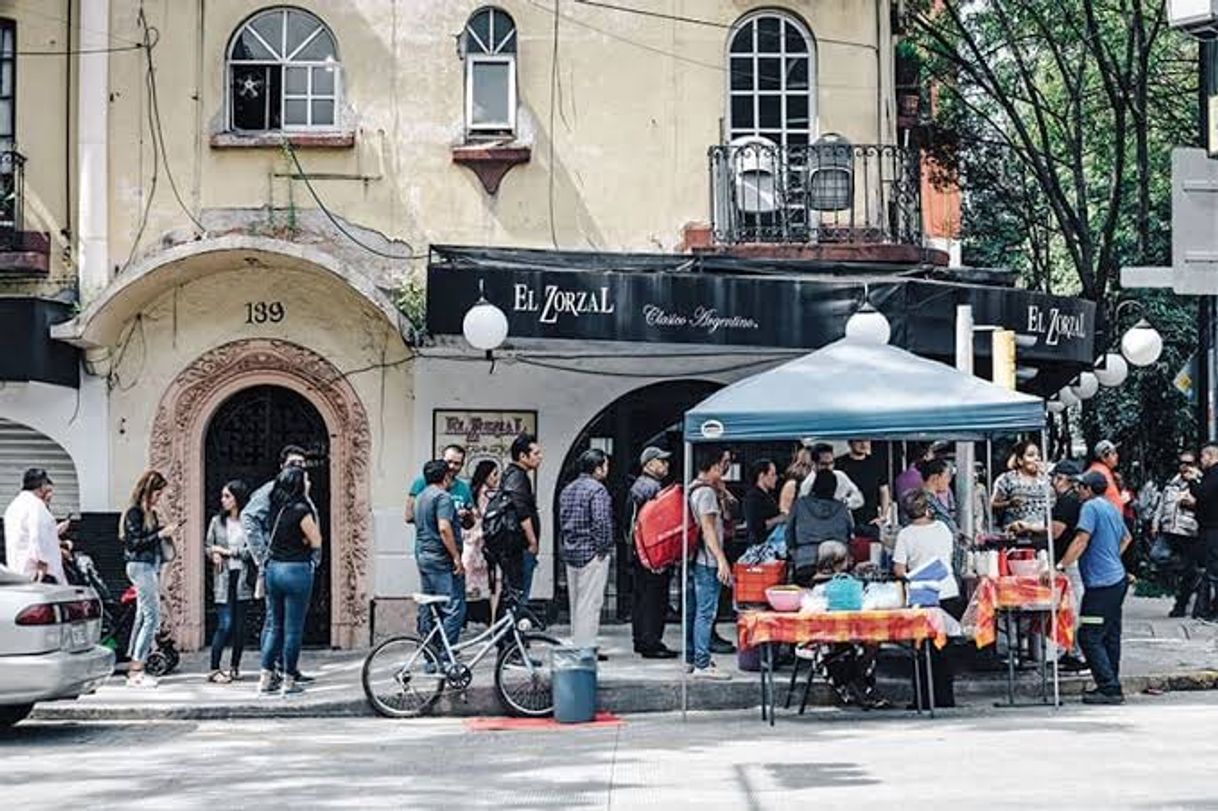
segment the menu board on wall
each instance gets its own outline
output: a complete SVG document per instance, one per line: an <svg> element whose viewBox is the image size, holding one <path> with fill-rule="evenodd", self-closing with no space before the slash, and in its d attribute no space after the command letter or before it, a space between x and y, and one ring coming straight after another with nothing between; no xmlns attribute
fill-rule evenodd
<svg viewBox="0 0 1218 811"><path fill-rule="evenodd" d="M510 460L510 447L516 436L522 433L537 435L537 410L488 410L480 409L462 410L436 409L433 413L433 458L441 459L444 446L455 444L466 448L466 465L462 475L471 476L478 463L487 459L497 462L502 469Z"/></svg>

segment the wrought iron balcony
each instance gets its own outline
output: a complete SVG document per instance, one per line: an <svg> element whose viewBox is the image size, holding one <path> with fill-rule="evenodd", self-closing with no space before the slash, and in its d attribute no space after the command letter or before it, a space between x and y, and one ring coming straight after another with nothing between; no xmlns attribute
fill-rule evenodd
<svg viewBox="0 0 1218 811"><path fill-rule="evenodd" d="M856 145L828 135L814 144L781 147L764 138L740 138L727 145L712 146L709 151L713 235L719 244L766 243L860 244L922 245L922 237L918 151L891 145Z"/></svg>
<svg viewBox="0 0 1218 811"><path fill-rule="evenodd" d="M22 228L23 188L25 157L15 150L0 150L0 243L5 247L13 247L20 239Z"/></svg>

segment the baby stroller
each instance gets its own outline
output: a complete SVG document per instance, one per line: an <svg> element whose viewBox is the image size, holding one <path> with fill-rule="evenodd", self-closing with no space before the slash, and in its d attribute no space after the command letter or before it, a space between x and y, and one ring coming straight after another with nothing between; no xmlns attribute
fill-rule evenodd
<svg viewBox="0 0 1218 811"><path fill-rule="evenodd" d="M102 627L100 644L112 649L116 656L116 663L129 661L128 651L137 614L136 593L134 586L130 586L116 599L98 571L91 557L83 552L73 552L65 561L65 574L71 583L92 588L102 602ZM157 633L154 646L145 663L145 669L148 674L157 677L168 675L178 668L180 661L180 654L169 631L163 627Z"/></svg>

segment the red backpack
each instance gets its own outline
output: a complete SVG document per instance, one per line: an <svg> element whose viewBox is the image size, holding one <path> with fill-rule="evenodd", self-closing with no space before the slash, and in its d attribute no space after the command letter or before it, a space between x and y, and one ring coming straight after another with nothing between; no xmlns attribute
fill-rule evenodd
<svg viewBox="0 0 1218 811"><path fill-rule="evenodd" d="M674 484L665 488L639 509L634 526L634 540L635 550L641 564L650 571L660 571L681 560L683 548L682 537L683 516L685 507L685 494L682 485ZM700 532L697 520L691 512L685 536L690 555L696 550L700 539Z"/></svg>

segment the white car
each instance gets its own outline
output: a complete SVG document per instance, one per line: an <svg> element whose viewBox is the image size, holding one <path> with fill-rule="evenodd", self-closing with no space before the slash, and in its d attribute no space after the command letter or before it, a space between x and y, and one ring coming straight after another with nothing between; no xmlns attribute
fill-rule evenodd
<svg viewBox="0 0 1218 811"><path fill-rule="evenodd" d="M69 585L48 585L34 582L0 565L0 729L23 720L31 711L35 702L74 698L94 691L114 672L114 651L98 644L101 632L101 603L91 589Z"/></svg>

